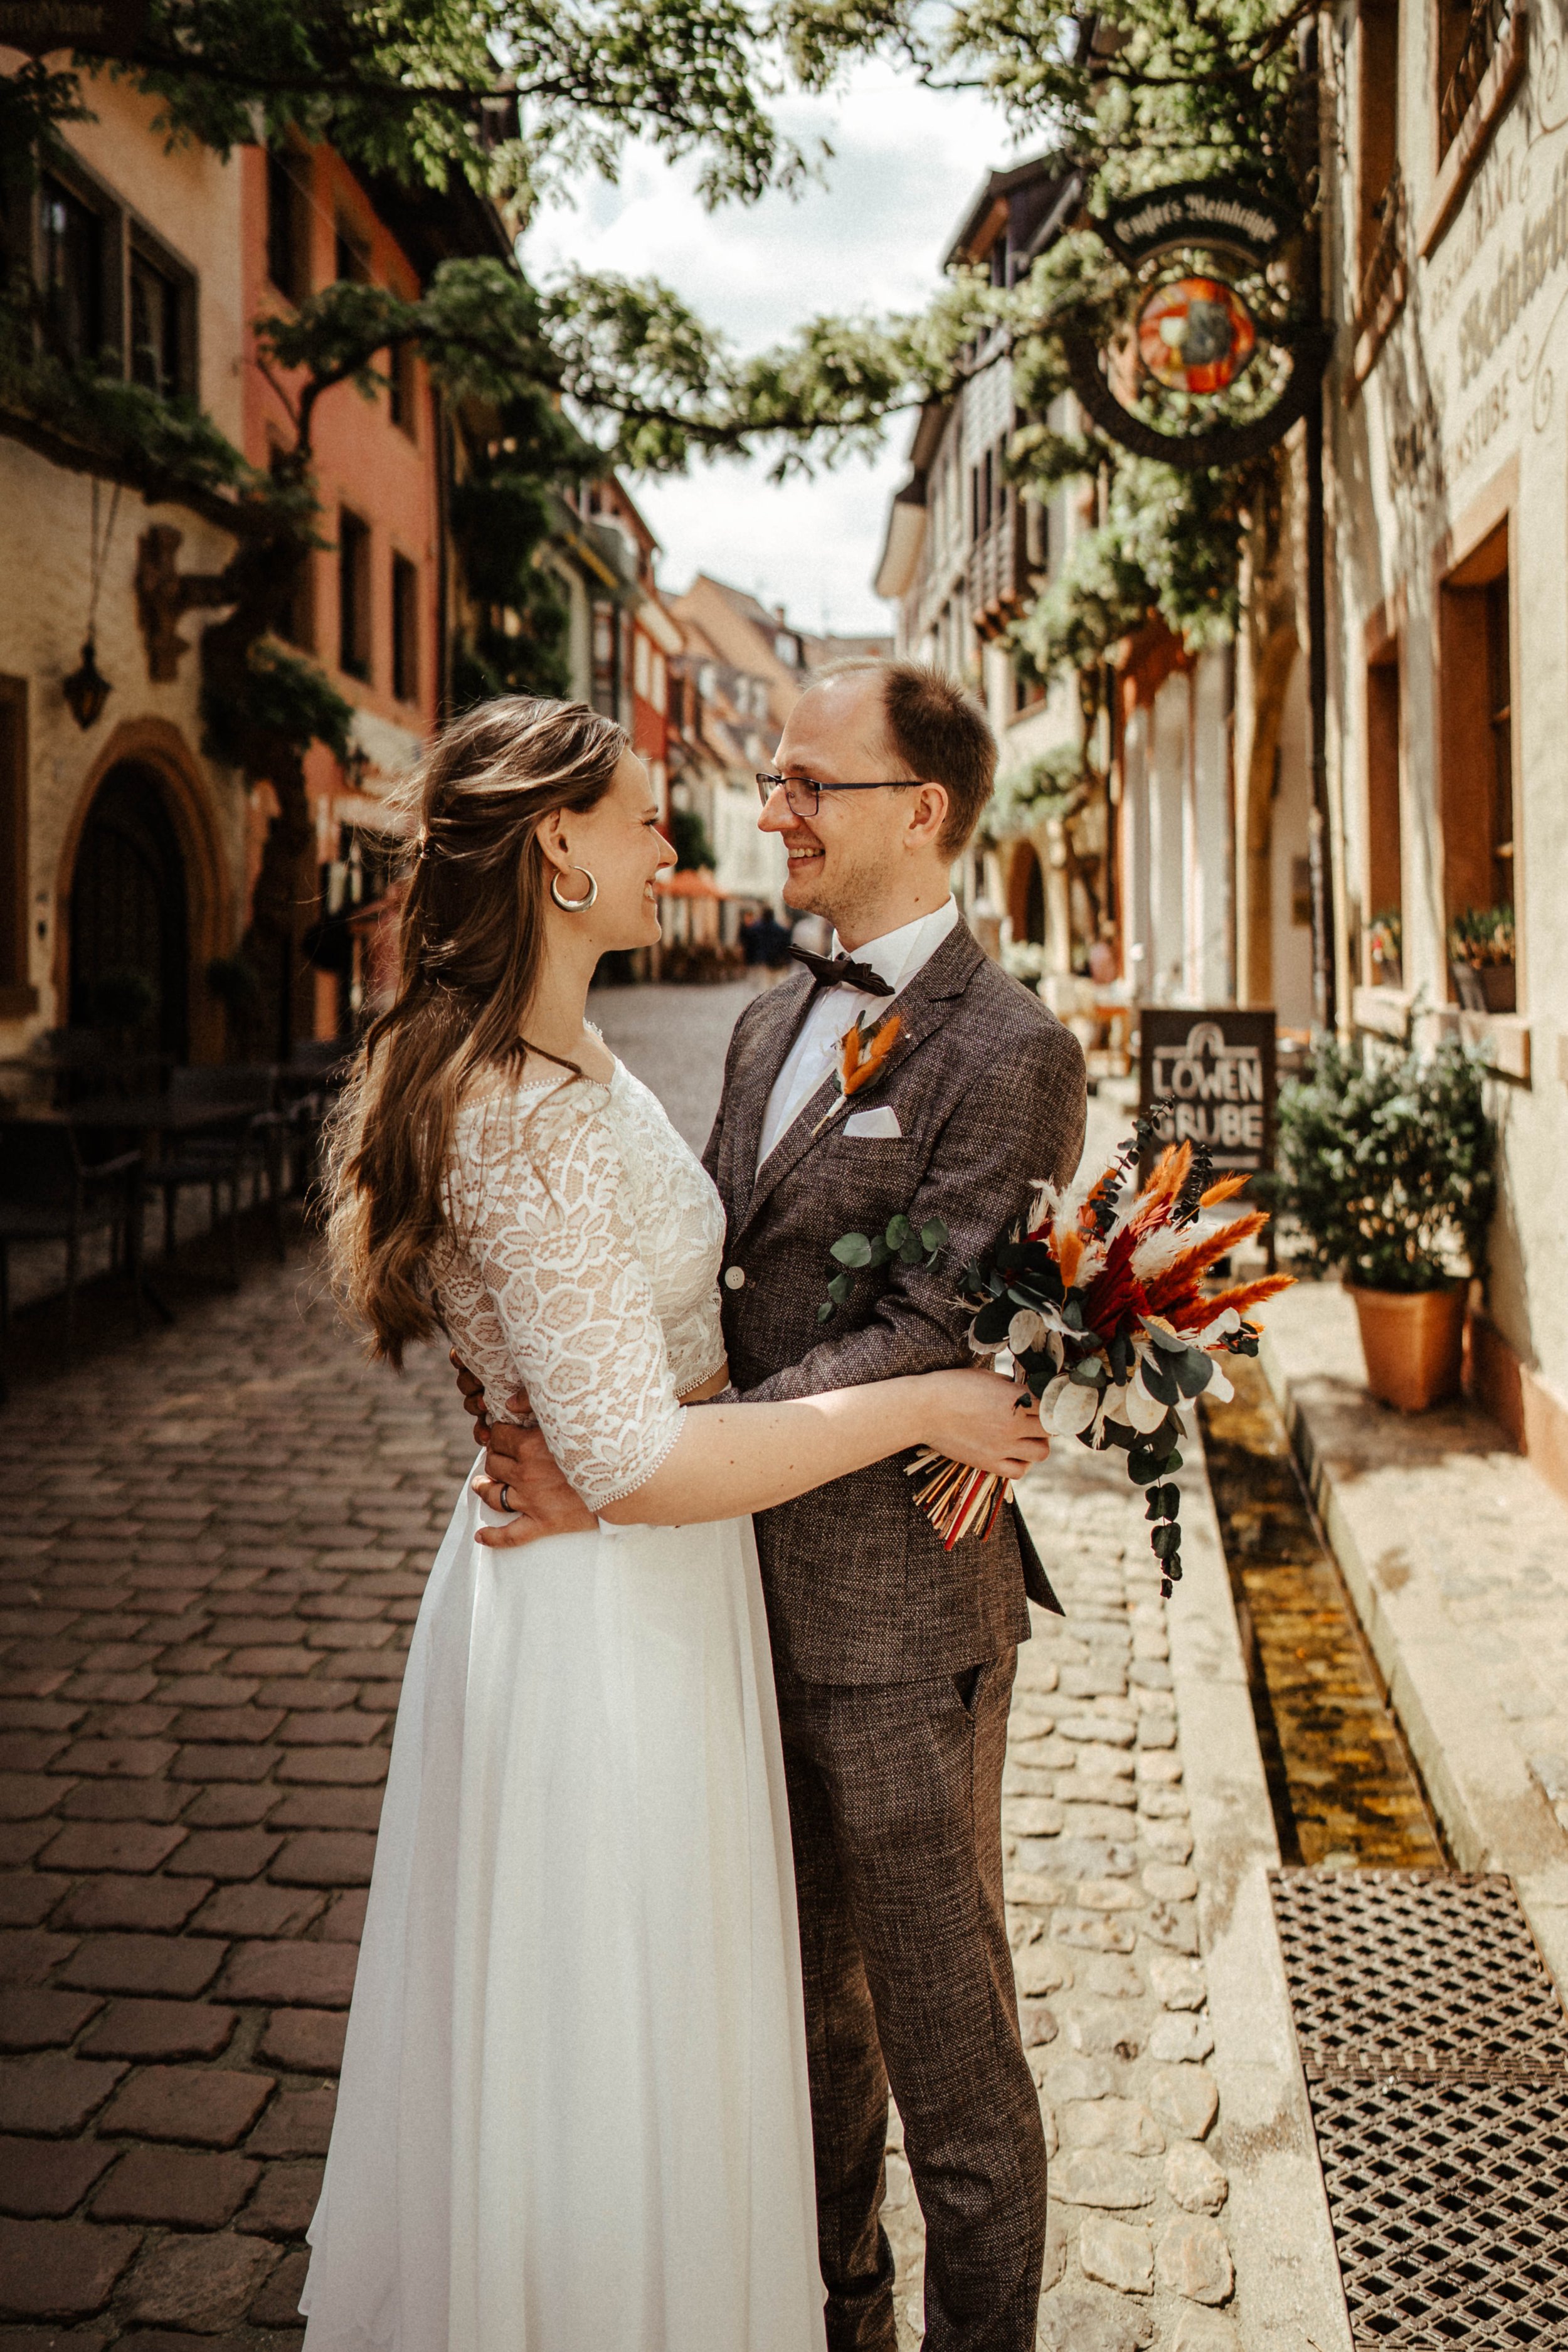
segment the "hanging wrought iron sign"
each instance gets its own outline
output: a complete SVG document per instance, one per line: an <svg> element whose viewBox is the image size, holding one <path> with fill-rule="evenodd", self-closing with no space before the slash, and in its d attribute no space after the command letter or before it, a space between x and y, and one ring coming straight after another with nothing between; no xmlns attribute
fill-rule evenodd
<svg viewBox="0 0 1568 2352"><path fill-rule="evenodd" d="M1315 267L1288 265L1302 230L1278 204L1237 182L1182 183L1121 199L1090 219L1090 225L1128 272L1129 320L1108 351L1086 329L1065 337L1073 390L1093 421L1123 447L1189 469L1239 463L1273 446L1299 418L1319 389L1330 339L1314 314L1303 319L1290 299L1289 280L1315 286ZM1248 376L1239 404L1225 400ZM1217 415L1203 406L1210 401L1226 403Z"/></svg>

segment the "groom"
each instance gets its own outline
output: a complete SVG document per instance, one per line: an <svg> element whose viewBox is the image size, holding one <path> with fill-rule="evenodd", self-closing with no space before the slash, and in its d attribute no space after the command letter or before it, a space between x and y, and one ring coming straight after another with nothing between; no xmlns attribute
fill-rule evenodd
<svg viewBox="0 0 1568 2352"><path fill-rule="evenodd" d="M1047 2212L1045 2152L1037 2094L1021 2045L1003 1901L999 1797L1016 1645L1030 1631L1025 1592L1056 1605L1009 1513L988 1542L963 1540L950 1554L913 1503L900 1460L843 1477L755 1519L775 1666L796 1879L829 2352L894 2352L893 2259L879 2219L889 2081L926 2228L925 2342L929 2352L1032 2352ZM956 1273L1023 1208L1034 1181L1068 1181L1081 1152L1087 1099L1081 1054L1070 1034L983 953L959 916L948 881L992 792L996 750L983 714L954 683L912 664L866 659L839 664L803 695L784 730L760 824L784 839L789 907L828 919L847 956L816 960L742 1012L729 1051L721 1108L704 1158L727 1212L722 1303L733 1393L745 1400L785 1399L966 1361L966 1315L955 1300ZM896 1213L947 1225L952 1245L932 1272L900 1263L858 1276L850 1300L821 1326L832 1243L847 1231L879 1233ZM490 1476L510 1483L520 1539L591 1523L531 1431L489 1430ZM839 1043L856 1017L893 1012L900 1027L878 1077L835 1114Z"/></svg>

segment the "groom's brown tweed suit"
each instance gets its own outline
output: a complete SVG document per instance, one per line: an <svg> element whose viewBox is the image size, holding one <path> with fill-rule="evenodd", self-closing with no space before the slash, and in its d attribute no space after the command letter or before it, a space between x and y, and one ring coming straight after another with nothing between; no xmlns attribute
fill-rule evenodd
<svg viewBox="0 0 1568 2352"><path fill-rule="evenodd" d="M805 1980L821 2248L832 2352L893 2352L892 2256L879 2221L889 2078L927 2229L927 2352L1031 2352L1045 2222L1045 2152L1037 2096L1020 2043L1002 1895L999 1790L1016 1643L1028 1635L1023 1563L1010 1517L988 1544L968 1539L948 1554L912 1502L898 1460L839 1479L756 1519L788 1775ZM1086 1082L1077 1041L986 956L961 923L897 998L902 1030L881 1080L856 1107L891 1106L902 1130L897 1139L846 1136L842 1113L813 1137L837 1097L830 1082L809 1102L759 1171L756 1156L767 1099L817 984L801 972L743 1012L730 1048L722 1108L704 1157L728 1212L724 1318L732 1381L747 1399L784 1399L970 1360L954 1276L1023 1206L1033 1180L1070 1178L1083 1145ZM933 1272L901 1266L859 1279L851 1304L819 1328L833 1242L848 1230L874 1234L899 1212L947 1224L952 1247Z"/></svg>

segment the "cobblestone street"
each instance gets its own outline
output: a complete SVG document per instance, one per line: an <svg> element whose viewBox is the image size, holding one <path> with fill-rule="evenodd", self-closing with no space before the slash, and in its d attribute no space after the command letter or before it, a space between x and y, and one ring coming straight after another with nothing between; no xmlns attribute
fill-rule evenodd
<svg viewBox="0 0 1568 2352"><path fill-rule="evenodd" d="M0 2066L0 2263L7 2352L134 2341L142 2352L234 2352L296 2343L303 2235L319 2182L405 1648L469 1446L443 1354L420 1351L402 1382L363 1361L300 1250L153 1336L17 1395L1 1421L0 1823L5 2062ZM1047 2112L1053 2210L1040 2343L1058 2352L1234 2352L1223 2115L1217 2125L1180 1734L1165 1626L1138 1502L1114 1465L1070 1450L1031 1483L1029 1515L1070 1610L1023 1652L1005 1797L1009 1916L1030 2053ZM700 1142L717 1097L721 1052L742 990L609 992L594 1002L606 1033ZM887 2218L899 2249L900 2341L918 2341L920 2221L893 2119Z"/></svg>

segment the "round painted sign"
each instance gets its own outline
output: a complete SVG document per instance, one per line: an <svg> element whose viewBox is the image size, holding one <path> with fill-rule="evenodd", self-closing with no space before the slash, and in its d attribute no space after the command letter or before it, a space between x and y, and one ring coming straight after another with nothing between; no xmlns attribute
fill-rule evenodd
<svg viewBox="0 0 1568 2352"><path fill-rule="evenodd" d="M1245 369L1255 349L1257 336L1251 315L1233 288L1222 280L1205 277L1189 277L1160 285L1146 301L1138 320L1138 345L1142 364L1166 387L1194 394L1214 394L1225 390Z"/></svg>

